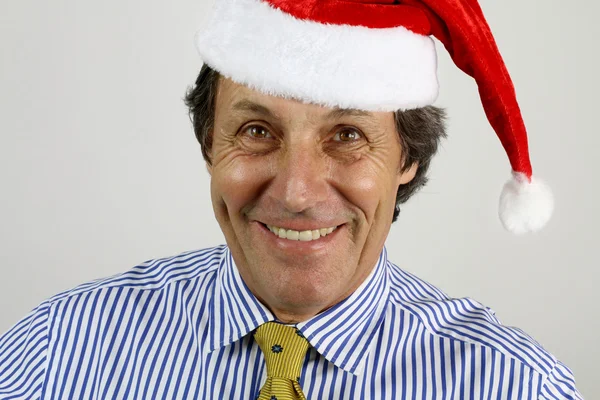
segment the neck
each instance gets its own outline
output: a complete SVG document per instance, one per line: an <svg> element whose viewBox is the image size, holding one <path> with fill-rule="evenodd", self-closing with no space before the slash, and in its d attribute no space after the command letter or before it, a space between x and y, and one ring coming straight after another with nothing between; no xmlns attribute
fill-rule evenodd
<svg viewBox="0 0 600 400"><path fill-rule="evenodd" d="M326 310L331 307L329 306L323 309L311 310L313 311L307 310L296 311L290 310L282 310L276 309L269 307L275 316L277 320L283 323L290 324L294 324L306 321Z"/></svg>
<svg viewBox="0 0 600 400"><path fill-rule="evenodd" d="M275 307L265 302L257 296L257 297L262 303L266 305L280 322L293 324L306 321L323 312L349 297L356 289L359 285L356 285L330 304L325 307L315 308L301 308L296 309L290 308L281 308Z"/></svg>

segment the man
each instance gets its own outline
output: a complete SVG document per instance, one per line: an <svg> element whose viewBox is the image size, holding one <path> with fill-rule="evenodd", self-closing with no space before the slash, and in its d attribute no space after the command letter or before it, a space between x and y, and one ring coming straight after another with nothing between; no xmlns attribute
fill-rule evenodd
<svg viewBox="0 0 600 400"><path fill-rule="evenodd" d="M514 174L501 199L501 218L507 228L518 233L541 228L549 217L552 203L548 189L531 175L525 131L508 76L476 1L293 2L252 0L221 0L208 27L197 36L197 45L206 63L186 99L211 177L211 196L216 217L228 244L146 262L123 274L87 284L58 295L41 304L0 339L0 398L98 399L197 398L255 399L398 399L402 398L483 399L580 399L571 371L523 331L502 325L491 310L470 298L455 299L390 262L383 245L401 204L425 184L428 165L444 132L443 111L431 106L437 91L431 33L444 42L458 65L477 80L487 114L509 154ZM351 51L372 56L345 62Z"/></svg>

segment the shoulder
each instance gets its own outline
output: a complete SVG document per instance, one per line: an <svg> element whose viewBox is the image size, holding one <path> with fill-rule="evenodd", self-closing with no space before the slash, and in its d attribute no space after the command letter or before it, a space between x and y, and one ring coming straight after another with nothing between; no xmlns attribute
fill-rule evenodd
<svg viewBox="0 0 600 400"><path fill-rule="evenodd" d="M559 361L541 346L536 340L519 328L503 325L492 309L469 297L457 298L452 298L435 286L400 268L392 263L388 263L390 274L391 284L390 301L416 318L426 331L437 336L487 348L519 362L539 373L543 376L548 376L553 370Z"/></svg>
<svg viewBox="0 0 600 400"><path fill-rule="evenodd" d="M172 293L174 286L187 285L200 281L203 283L197 292L208 291L227 250L225 245L189 251L166 257L147 260L122 273L85 283L60 293L42 302L5 334L0 336L0 343L26 326L54 325L62 320L68 319L74 314L82 315L86 313L96 312L98 303L102 303L102 310L108 309L125 304L132 298L131 294L135 292L135 297L162 298L166 301L173 300L173 295L163 297L163 293Z"/></svg>
<svg viewBox="0 0 600 400"><path fill-rule="evenodd" d="M58 294L43 302L0 337L0 392L12 398L40 398L46 389L48 375L57 361L56 356L61 361L64 353L70 353L91 341L89 332L84 334L85 329L94 330L103 326L104 336L109 329L114 334L119 333L119 328L126 319L132 320L137 316L144 315L150 302L163 307L184 303L184 293L193 292L204 300L209 297L210 289L227 248L223 245L215 247L184 252L173 256L148 260L123 273L89 282ZM83 336L82 344L73 338Z"/></svg>
<svg viewBox="0 0 600 400"><path fill-rule="evenodd" d="M58 294L47 300L52 305L67 301L75 297L91 295L97 292L109 292L117 290L154 291L152 292L166 290L174 284L186 283L215 275L227 249L225 245L188 251L165 257L147 260L122 273L88 282Z"/></svg>

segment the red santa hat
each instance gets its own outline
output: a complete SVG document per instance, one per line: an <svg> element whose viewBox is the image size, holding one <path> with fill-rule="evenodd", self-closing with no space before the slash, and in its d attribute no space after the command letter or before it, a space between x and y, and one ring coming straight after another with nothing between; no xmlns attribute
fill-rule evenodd
<svg viewBox="0 0 600 400"><path fill-rule="evenodd" d="M432 104L438 96L437 57L432 36L443 44L457 66L476 81L485 113L507 153L512 169L512 177L505 185L500 198L500 218L505 228L516 234L540 230L550 218L553 208L553 197L549 188L532 174L526 130L517 101L513 84L477 0L216 0L214 11L206 26L196 34L196 46L204 62L232 80L267 94L300 100L330 107L353 108L371 111L391 111L412 109Z"/></svg>

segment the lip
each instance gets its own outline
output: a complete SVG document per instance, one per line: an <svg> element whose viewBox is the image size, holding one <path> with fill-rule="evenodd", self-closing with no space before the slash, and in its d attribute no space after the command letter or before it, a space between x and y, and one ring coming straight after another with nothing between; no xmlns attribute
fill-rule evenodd
<svg viewBox="0 0 600 400"><path fill-rule="evenodd" d="M304 231L311 230L318 230L323 228L338 227L344 224L340 222L337 223L332 221L326 222L318 222L318 223L307 221L262 221L256 220L251 222L257 222L264 225L268 225L277 227L282 228L287 230Z"/></svg>
<svg viewBox="0 0 600 400"><path fill-rule="evenodd" d="M280 238L271 232L263 223L256 221L252 221L250 224L252 228L257 234L260 240L264 241L268 246L289 254L305 255L309 253L315 253L325 249L333 244L333 243L339 236L342 230L346 229L346 224L339 225L333 232L316 240L308 241L297 241ZM290 228L296 230L309 230L310 228L305 224L305 229L302 227L298 229Z"/></svg>

